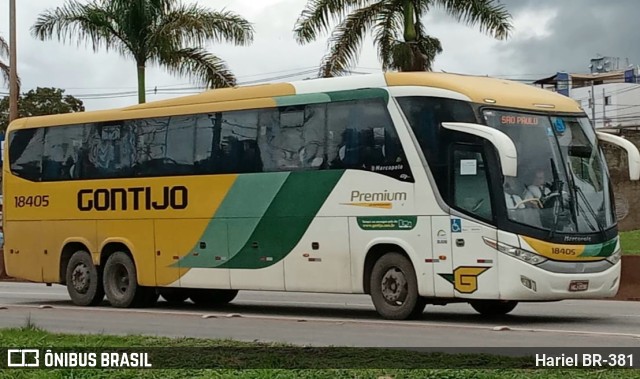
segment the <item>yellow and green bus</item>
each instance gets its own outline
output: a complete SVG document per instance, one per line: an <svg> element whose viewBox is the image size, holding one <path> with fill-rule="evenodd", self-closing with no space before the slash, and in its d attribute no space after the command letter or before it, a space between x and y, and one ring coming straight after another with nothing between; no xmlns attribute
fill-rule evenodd
<svg viewBox="0 0 640 379"><path fill-rule="evenodd" d="M228 303L242 290L369 294L381 318L408 319L423 313L426 305L466 302L483 315L507 314L520 302L611 297L618 291L621 262L613 195L600 140L626 149L632 181L640 176L640 152L623 138L596 132L578 103L569 98L527 85L492 78L440 73L387 73L211 90L200 94L111 110L18 119L9 125L3 163L5 262L8 275L33 282L66 284L71 300L79 306L96 306L106 298L112 307L149 307L162 298L175 303L190 300L205 307Z"/></svg>

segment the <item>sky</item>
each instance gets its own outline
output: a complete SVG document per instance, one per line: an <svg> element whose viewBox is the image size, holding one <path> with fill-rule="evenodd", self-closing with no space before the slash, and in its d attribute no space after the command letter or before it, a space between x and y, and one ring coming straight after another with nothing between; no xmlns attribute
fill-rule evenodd
<svg viewBox="0 0 640 379"><path fill-rule="evenodd" d="M516 79L537 79L552 75L559 71L588 72L589 60L598 55L620 57L621 69L627 62L638 65L640 61L635 20L640 12L640 0L501 0L511 14L514 28L507 41L499 41L480 32L478 28L460 23L435 6L423 21L429 34L440 39L444 50L436 59L433 70ZM17 0L18 67L23 92L38 87L57 87L83 100L86 110L100 110L137 104L135 62L114 52L94 52L90 46L53 40L43 42L31 37L30 30L39 13L64 4L65 0ZM186 2L195 2L215 10L231 10L241 15L253 24L256 36L250 46L234 46L230 44L212 44L205 47L224 60L236 76L240 85L275 80L295 80L313 77L326 51L327 35L323 35L316 42L303 45L295 43L292 30L307 0L182 0ZM202 91L185 77L172 76L161 68L151 66L147 71L147 89L158 89L160 93L147 95L147 101L176 97ZM354 69L355 74L382 72L371 37L364 41L358 64ZM0 0L0 35L9 41L9 0ZM0 81L0 95L9 91Z"/></svg>

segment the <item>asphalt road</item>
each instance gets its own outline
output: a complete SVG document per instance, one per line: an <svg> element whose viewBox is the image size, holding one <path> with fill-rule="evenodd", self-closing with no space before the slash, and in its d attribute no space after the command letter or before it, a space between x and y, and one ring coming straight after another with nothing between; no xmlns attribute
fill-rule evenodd
<svg viewBox="0 0 640 379"><path fill-rule="evenodd" d="M521 303L510 315L496 319L485 319L466 304L452 304L445 306L428 306L421 320L411 321L386 321L377 315L368 296L241 291L237 298L225 308L207 309L198 307L188 302L179 307L171 306L161 301L154 309L118 309L110 307L107 302L98 307L77 307L71 303L64 287L57 285L50 287L40 284L0 282L0 327L21 327L29 321L50 331L74 333L139 334L158 336L210 338L228 338L245 341L271 341L316 346L445 347L640 347L640 302L594 301L566 301L550 303Z"/></svg>

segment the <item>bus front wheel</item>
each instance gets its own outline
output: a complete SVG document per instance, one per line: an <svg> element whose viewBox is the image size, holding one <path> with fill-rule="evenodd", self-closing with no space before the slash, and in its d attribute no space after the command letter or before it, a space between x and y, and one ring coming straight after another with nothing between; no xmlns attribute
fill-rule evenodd
<svg viewBox="0 0 640 379"><path fill-rule="evenodd" d="M80 250L73 254L68 263L65 275L66 284L68 292L74 304L81 306L94 306L100 304L104 298L105 294L99 270L93 263L91 256L88 252Z"/></svg>
<svg viewBox="0 0 640 379"><path fill-rule="evenodd" d="M419 296L415 271L411 262L407 257L401 254L393 252L383 255L375 264L372 270L371 276L370 291L371 297L377 312L385 319L399 320L417 318L423 313L426 305L426 301L423 297Z"/></svg>
<svg viewBox="0 0 640 379"><path fill-rule="evenodd" d="M212 289L190 289L189 292L189 296L192 301L197 305L202 306L217 306L226 304L232 301L238 295L238 290Z"/></svg>
<svg viewBox="0 0 640 379"><path fill-rule="evenodd" d="M488 316L498 316L505 315L509 313L518 305L518 301L511 301L489 300L483 300L477 301L470 302L470 304L474 310L483 315Z"/></svg>
<svg viewBox="0 0 640 379"><path fill-rule="evenodd" d="M135 265L129 255L123 252L115 252L109 256L105 264L103 275L103 282L104 288L107 298L112 306L119 308L142 307L149 306L155 303L159 296L154 288L140 286L137 282L137 273Z"/></svg>

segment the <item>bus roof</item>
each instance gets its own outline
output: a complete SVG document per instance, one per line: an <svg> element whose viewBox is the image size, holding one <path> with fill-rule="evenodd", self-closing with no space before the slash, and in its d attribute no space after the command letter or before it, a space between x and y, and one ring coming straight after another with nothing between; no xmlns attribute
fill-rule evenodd
<svg viewBox="0 0 640 379"><path fill-rule="evenodd" d="M205 107L212 111L210 106L216 104L220 110L231 109L244 109L277 105L267 100L283 96L291 96L302 93L327 92L341 90L354 90L360 88L410 86L419 86L443 89L459 93L476 103L529 110L580 113L584 111L574 99L547 90L508 80L486 77L457 74L426 72L413 72L411 73L390 73L307 80L297 82L266 84L209 90L198 94L157 101L116 109L62 114L18 119L11 124L9 129L16 129L46 126L62 125L156 116L158 112L169 114L180 107L180 114L203 112ZM229 104L231 102L241 102L241 106Z"/></svg>

